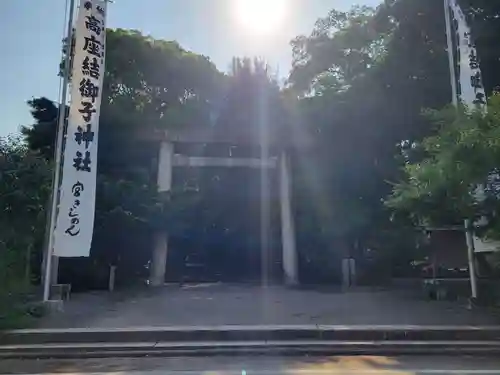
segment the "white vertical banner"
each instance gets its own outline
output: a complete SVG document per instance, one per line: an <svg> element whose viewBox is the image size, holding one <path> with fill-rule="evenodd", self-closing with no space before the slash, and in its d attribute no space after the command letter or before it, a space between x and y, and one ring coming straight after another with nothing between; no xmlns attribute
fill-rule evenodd
<svg viewBox="0 0 500 375"><path fill-rule="evenodd" d="M487 108L486 95L482 78L479 59L476 48L471 36L471 30L467 23L466 17L457 2L457 0L449 0L450 11L453 24L453 29L456 34L454 38L457 50L456 51L457 60L456 64L458 83L458 96L462 103L471 109L479 109L485 113L487 112ZM483 240L473 235L474 252L478 253L483 252L493 252L500 251L500 241ZM484 186L480 185L475 189L475 196L478 201L485 200ZM485 217L473 224L476 226L481 226L488 223Z"/></svg>
<svg viewBox="0 0 500 375"><path fill-rule="evenodd" d="M60 257L84 257L89 256L93 233L95 202L98 137L99 119L105 63L105 36L106 0L81 0L75 30L75 42L71 80L71 98L62 169L62 180L60 188L60 200L54 236L54 249L53 254Z"/></svg>
<svg viewBox="0 0 500 375"><path fill-rule="evenodd" d="M474 43L471 37L471 30L467 23L466 18L456 0L450 0L450 7L453 24L453 29L456 34L453 39L456 41L457 55L457 70L459 91L458 95L462 103L470 108L479 108L485 112L487 108L485 91L482 79L477 51Z"/></svg>

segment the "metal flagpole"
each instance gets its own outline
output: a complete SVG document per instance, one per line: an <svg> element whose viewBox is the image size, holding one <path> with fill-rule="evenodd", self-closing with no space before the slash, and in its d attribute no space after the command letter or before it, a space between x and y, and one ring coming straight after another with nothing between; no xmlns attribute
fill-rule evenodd
<svg viewBox="0 0 500 375"><path fill-rule="evenodd" d="M452 33L451 21L450 6L450 0L444 0L444 9L446 29L447 41L447 45L449 64L450 76L450 80L452 92L452 102L454 106L458 106L458 94L456 78L456 73L454 59L454 55Z"/></svg>
<svg viewBox="0 0 500 375"><path fill-rule="evenodd" d="M448 57L449 61L450 76L450 80L452 92L452 102L455 107L458 107L458 94L457 85L455 64L453 43L452 34L450 6L450 0L444 0L444 6L447 40ZM464 219L464 225L466 240L468 251L468 259L471 289L471 297L476 300L477 297L477 284L474 259L474 242L472 228L472 224L470 219Z"/></svg>
<svg viewBox="0 0 500 375"><path fill-rule="evenodd" d="M464 222L465 231L467 247L468 251L468 261L470 278L471 290L471 298L476 299L478 295L477 290L477 281L474 258L475 254L474 242L473 233L472 223L470 219L465 219Z"/></svg>
<svg viewBox="0 0 500 375"><path fill-rule="evenodd" d="M57 209L59 197L59 184L61 169L62 150L64 135L64 128L66 116L66 103L68 87L71 71L70 66L72 50L73 24L74 9L76 0L70 0L70 5L68 21L67 41L68 45L64 61L63 82L61 100L59 108L57 131L57 137L55 149L55 163L53 180L52 185L50 218L50 225L48 233L48 242L46 250L46 261L43 282L43 302L50 300L50 288L52 280L51 276L54 241L54 233L57 215Z"/></svg>

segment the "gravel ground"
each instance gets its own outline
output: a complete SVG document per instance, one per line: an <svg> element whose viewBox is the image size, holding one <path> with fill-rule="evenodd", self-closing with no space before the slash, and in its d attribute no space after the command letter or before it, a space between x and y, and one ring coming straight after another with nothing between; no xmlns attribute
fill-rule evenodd
<svg viewBox="0 0 500 375"><path fill-rule="evenodd" d="M199 284L182 286L167 286L157 289L143 289L110 293L105 292L73 295L71 300L65 303L64 312L49 316L40 323L43 328L118 328L148 326L206 325L313 324L358 325L495 325L500 323L499 317L479 310L471 311L458 303L437 301L428 301L413 294L406 294L401 291L362 288L345 292L335 289L291 289L279 286L264 288L248 285L210 284Z"/></svg>

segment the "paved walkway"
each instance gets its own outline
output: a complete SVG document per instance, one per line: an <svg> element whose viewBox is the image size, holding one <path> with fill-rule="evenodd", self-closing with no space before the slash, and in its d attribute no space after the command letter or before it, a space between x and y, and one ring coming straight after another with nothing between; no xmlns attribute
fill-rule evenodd
<svg viewBox="0 0 500 375"><path fill-rule="evenodd" d="M117 328L147 326L205 325L312 324L360 325L500 325L500 319L480 311L470 311L456 303L436 301L429 301L399 291L359 289L354 291L289 289L275 286L264 289L256 286L216 284L202 284L182 286L167 286L157 289L143 289L134 291L110 293L103 292L75 295L65 305L65 312L46 318L42 323L42 327L64 328L68 327L81 328L87 327L106 328Z"/></svg>

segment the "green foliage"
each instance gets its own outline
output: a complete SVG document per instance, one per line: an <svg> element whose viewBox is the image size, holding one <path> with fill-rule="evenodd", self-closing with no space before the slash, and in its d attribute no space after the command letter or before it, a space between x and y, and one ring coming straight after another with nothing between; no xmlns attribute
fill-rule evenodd
<svg viewBox="0 0 500 375"><path fill-rule="evenodd" d="M242 58L233 58L231 73L225 77L225 88L214 110L217 114L213 125L215 134L231 134L233 138L247 144L258 144L260 139L261 124L265 123L265 129L273 143L285 143L287 116L279 86L270 69L264 61L258 59Z"/></svg>
<svg viewBox="0 0 500 375"><path fill-rule="evenodd" d="M55 129L57 129L57 123L59 108L50 100L44 97L39 98L35 98L29 101L28 104L32 116L36 124L36 128L29 126L21 126L21 132L29 148L37 151L48 160L53 159L56 139Z"/></svg>
<svg viewBox="0 0 500 375"><path fill-rule="evenodd" d="M493 215L498 205L498 177L496 171L500 162L500 95L495 95L490 98L487 115L477 111L471 111L463 107L457 109L449 107L439 111L426 112L436 126L435 134L424 139L418 146L420 156L418 160L408 160L404 166L404 180L394 186L392 194L386 202L388 206L412 215L415 220L422 220L426 223L439 224L452 224L464 217L475 218L485 215ZM483 186L484 193L478 194L477 185Z"/></svg>
<svg viewBox="0 0 500 375"><path fill-rule="evenodd" d="M150 258L152 232L160 228L170 231L171 251L173 272L184 266L185 254L193 252L205 258L209 252L215 268L229 258L231 271L238 277L257 260L260 244L260 177L253 171L222 170L176 171L173 191L166 196L158 195L155 188L158 144L149 140L152 133L175 127L210 126L214 134L231 135L240 144L185 145L176 150L200 156L259 156L261 150L248 144L260 138L264 123L276 154L286 147L293 153L294 199L298 245L302 263L310 264L309 274L331 280L341 256L352 255L368 260L367 251L383 265L404 262L404 257L414 257L417 239L407 215L394 215L394 209L430 220L451 223L465 215L485 214L486 202L494 201L495 184L484 181L498 166L496 148L496 97L491 101L492 108L486 117L451 110L433 111L422 117L422 108L444 108L451 99L442 1L431 0L387 0L377 8L355 7L345 13L334 9L318 21L309 36L299 36L292 41L293 65L286 88L281 88L263 60L234 58L231 73L221 74L207 57L184 50L177 42L160 40L127 30L108 30L103 104L101 109L95 232L88 268L83 272L82 259L63 264L62 279L93 286L85 277L95 278L110 264L118 263L127 278L142 271ZM497 43L500 8L488 0L463 0L471 19L488 91L500 84ZM22 130L29 149L39 151L49 162L52 158L58 106L43 97L29 101L35 124ZM271 180L271 247L275 246L279 235L276 182ZM480 205L471 198L472 187L479 182L485 185L487 199ZM386 205L383 199L392 192Z"/></svg>
<svg viewBox="0 0 500 375"><path fill-rule="evenodd" d="M337 91L348 87L358 78L366 74L367 70L385 55L385 46L390 35L390 25L388 17L383 18L373 8L353 6L350 11L342 12L334 9L330 11L327 17L318 19L313 31L309 37L299 36L292 41L293 61L293 68L290 79L298 90L307 90L311 89L317 94L321 94L328 89Z"/></svg>
<svg viewBox="0 0 500 375"><path fill-rule="evenodd" d="M83 263L95 269L105 269L108 264L119 264L119 269L129 269L131 273L144 272L144 266L150 258L152 232L157 229L168 229L174 244L176 238L185 239L196 233L210 232L210 228L219 228L206 237L221 235L227 239L226 223L221 223L217 213L233 210L234 206L220 204L228 198L227 189L216 189L216 197L206 198L207 187L214 181L233 180L232 176L224 177L217 171L204 174L195 179L183 176L175 183L180 187L167 196L160 196L156 191L156 174L154 162L157 158L158 144L147 139L154 131L176 126L213 126L215 131L223 134L229 131L242 139L258 136L255 114L259 106L258 96L264 92L271 101L270 108L275 112L273 124L282 119L279 86L270 80L265 63L235 58L233 75L224 77L206 57L185 51L175 42L168 42L143 36L137 31L109 30L107 36L107 50L104 98L101 110L95 229L90 262L74 260L62 261L61 280L69 280L76 288L81 279L83 284L94 285L81 271ZM31 148L44 151L49 159L52 155L57 106L43 98L29 102L36 123L22 131ZM214 149L202 151L219 155L231 152L236 154L248 152L245 147L239 149L229 145L217 145ZM204 221L198 221L198 210L208 213ZM252 199L258 199L258 194L253 194ZM74 275L79 275L76 281Z"/></svg>
<svg viewBox="0 0 500 375"><path fill-rule="evenodd" d="M185 50L176 42L159 40L143 36L140 32L119 29L107 31L106 71L104 96L111 109L117 109L113 113L114 119L133 124L140 123L157 127L191 125L208 118L210 105L217 96L222 84L222 75L208 58ZM121 109L128 109L123 114Z"/></svg>
<svg viewBox="0 0 500 375"><path fill-rule="evenodd" d="M0 217L0 327L23 324L26 312L22 306L24 297L30 290L32 283L31 265L40 259L39 246L43 241L46 213L45 207L50 194L51 168L49 163L37 153L29 150L20 138L0 139L0 206L2 210Z"/></svg>
<svg viewBox="0 0 500 375"><path fill-rule="evenodd" d="M30 151L20 139L9 138L0 140L0 197L3 210L0 216L1 246L0 254L6 255L2 277L7 274L14 277L8 277L2 282L2 286L7 284L9 280L16 282L20 279L30 282L29 277L25 279L25 267L30 263L26 261L26 255L43 237L46 210L45 209L50 193L51 169L49 163L34 152Z"/></svg>
<svg viewBox="0 0 500 375"><path fill-rule="evenodd" d="M316 235L321 237L322 248L337 255L341 253L361 256L360 251L369 248L381 256L389 247L395 251L414 246L416 233L405 218L394 220L390 209L384 206L383 200L391 189L389 182L399 177L399 166L393 155L403 140L410 143L432 131L429 120L421 116L421 107L439 108L448 103L450 96L442 3L431 0L400 0L385 2L376 9L355 7L346 13L332 10L326 18L319 20L311 35L296 38L292 43L294 60L289 82L290 90L301 98L297 104L301 124L314 140L314 155L307 156L297 151L298 177L297 207L304 221L321 223ZM299 238L310 238L307 227L297 225Z"/></svg>

